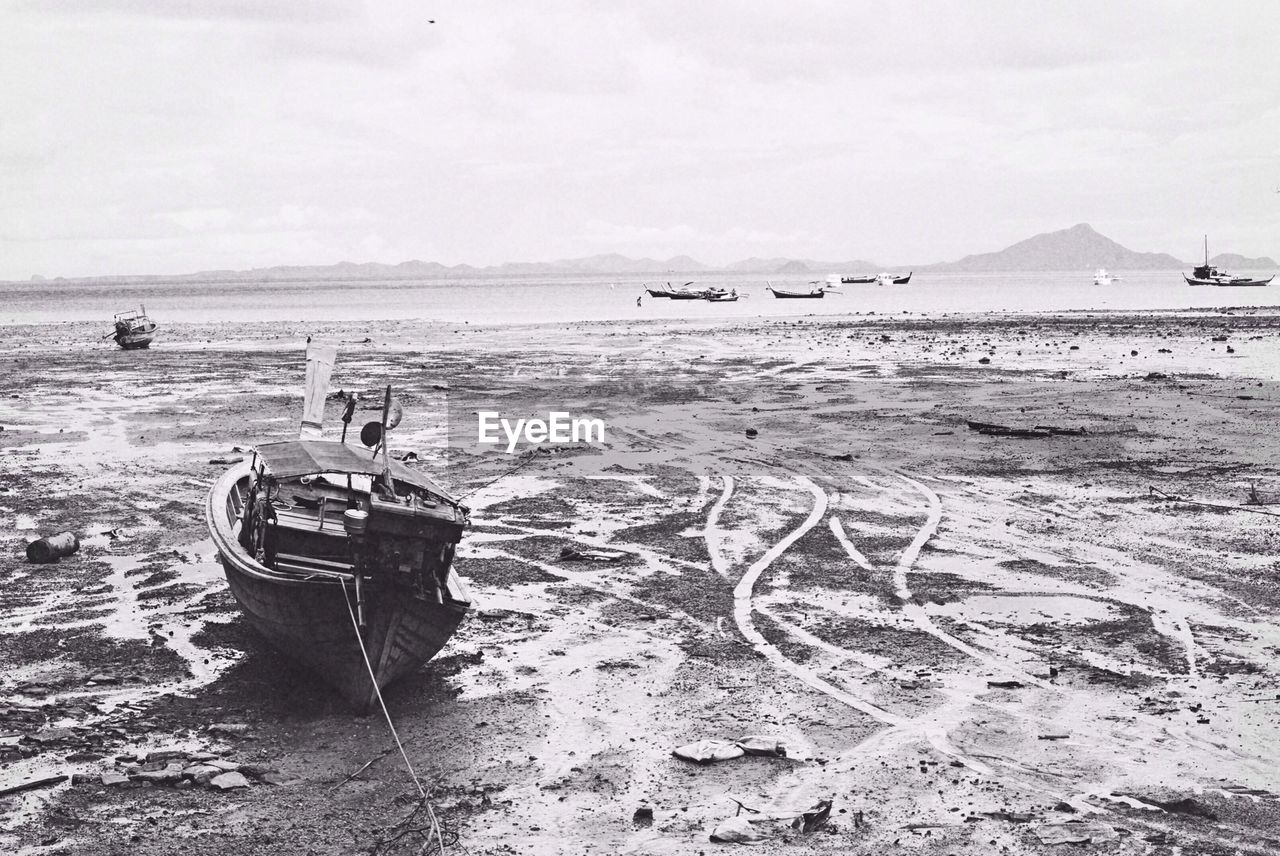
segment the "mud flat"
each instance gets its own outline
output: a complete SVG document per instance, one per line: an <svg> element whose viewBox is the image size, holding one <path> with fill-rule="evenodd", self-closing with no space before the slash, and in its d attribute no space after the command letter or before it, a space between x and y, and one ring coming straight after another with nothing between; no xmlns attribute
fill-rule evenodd
<svg viewBox="0 0 1280 856"><path fill-rule="evenodd" d="M392 382L410 413L392 451L413 451L471 504L474 523L458 559L479 606L438 659L387 692L386 703L457 853L704 853L716 848L708 833L744 805L767 812L834 803L827 825L756 845L759 853L1041 853L1073 846L1106 853L1280 853L1277 531L1279 500L1280 315L1268 309L1212 312L760 320L722 324L634 323L486 328L421 324L167 328L152 351L125 353L94 344L90 325L6 328L0 359L0 790L55 775L72 778L0 798L0 850L18 853L405 853L421 846L416 790L380 717L355 718L322 686L278 660L241 622L203 529L202 500L213 478L255 441L288 435L297 420L304 336L312 332L344 343L333 386L364 391ZM467 445L479 407L519 417L555 409L604 418L607 440L515 456ZM788 758L747 757L699 767L670 756L682 743L751 734L780 737ZM27 539L66 529L81 534L80 552L53 565L27 565L21 556ZM216 762L244 773L244 786L218 791L180 771ZM1077 431L1014 438L974 432L968 422ZM618 562L565 561L563 547L621 550Z"/></svg>

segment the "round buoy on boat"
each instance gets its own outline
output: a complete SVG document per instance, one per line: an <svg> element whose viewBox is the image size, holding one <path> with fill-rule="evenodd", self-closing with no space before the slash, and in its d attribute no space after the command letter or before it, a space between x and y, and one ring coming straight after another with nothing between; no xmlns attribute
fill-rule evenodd
<svg viewBox="0 0 1280 856"><path fill-rule="evenodd" d="M750 439L755 439L758 435L757 429L753 428L748 428L745 433L746 437Z"/></svg>
<svg viewBox="0 0 1280 856"><path fill-rule="evenodd" d="M377 445L382 438L383 430L381 423L377 421L373 421L365 424L361 430L360 435L361 442L366 446L371 448Z"/></svg>

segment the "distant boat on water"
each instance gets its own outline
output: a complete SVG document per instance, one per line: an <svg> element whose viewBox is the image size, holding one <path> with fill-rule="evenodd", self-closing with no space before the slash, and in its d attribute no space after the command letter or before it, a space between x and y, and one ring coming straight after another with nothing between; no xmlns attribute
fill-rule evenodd
<svg viewBox="0 0 1280 856"><path fill-rule="evenodd" d="M840 282L844 284L870 284L877 281L877 277L874 275L865 275L863 276L844 276L840 277Z"/></svg>
<svg viewBox="0 0 1280 856"><path fill-rule="evenodd" d="M1095 271L1094 280L1094 285L1109 285L1122 278L1111 274L1104 268L1100 268Z"/></svg>
<svg viewBox="0 0 1280 856"><path fill-rule="evenodd" d="M114 339L121 348L126 350L145 349L149 347L153 340L157 325L146 315L145 306L141 306L137 312L130 311L115 314L114 331L109 336Z"/></svg>
<svg viewBox="0 0 1280 856"><path fill-rule="evenodd" d="M646 286L646 290L651 297L658 298L676 298L687 293L687 287L693 284L692 281L685 283L684 288L680 289L673 288L668 281L666 288L650 288Z"/></svg>
<svg viewBox="0 0 1280 856"><path fill-rule="evenodd" d="M821 299L825 297L826 291L821 288L816 288L806 292L799 292L776 289L770 283L766 288L773 294L775 298L784 299ZM818 283L811 283L811 285L818 285Z"/></svg>
<svg viewBox="0 0 1280 856"><path fill-rule="evenodd" d="M1225 287L1238 287L1265 286L1270 283L1274 275L1265 279L1256 279L1248 277L1234 276L1211 265L1209 261L1206 234L1204 247L1205 259L1203 264L1194 268L1191 276L1183 275L1184 279L1188 285L1196 286L1201 285Z"/></svg>
<svg viewBox="0 0 1280 856"><path fill-rule="evenodd" d="M908 284L914 272L909 272L906 276L890 273L882 272L873 279L878 285L899 284Z"/></svg>
<svg viewBox="0 0 1280 856"><path fill-rule="evenodd" d="M688 290L688 286L692 285L692 282L687 282L683 288L672 290L667 296L673 300L694 300L705 299L707 295L706 290L698 290L694 291Z"/></svg>
<svg viewBox="0 0 1280 856"><path fill-rule="evenodd" d="M705 289L691 290L687 287L693 285L693 281L685 283L682 288L675 289L668 283L666 289L654 289L646 287L646 291L653 297L664 297L674 300L719 300L730 294L725 289L713 286Z"/></svg>

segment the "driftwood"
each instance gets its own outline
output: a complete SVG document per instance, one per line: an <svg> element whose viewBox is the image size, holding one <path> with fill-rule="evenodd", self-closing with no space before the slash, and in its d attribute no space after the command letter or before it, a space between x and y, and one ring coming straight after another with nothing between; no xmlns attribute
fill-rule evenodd
<svg viewBox="0 0 1280 856"><path fill-rule="evenodd" d="M1066 428L1057 426L1037 425L1030 428L1022 428L990 423L979 422L970 420L966 422L970 429L982 434L990 436L999 436L1019 438L1042 438L1060 435L1075 436L1083 436L1087 434L1085 428Z"/></svg>
<svg viewBox="0 0 1280 856"><path fill-rule="evenodd" d="M999 436L1021 438L1035 438L1052 436L1049 432L1037 429L1018 428L996 424L968 421L967 424L970 429L982 434L990 436Z"/></svg>
<svg viewBox="0 0 1280 856"><path fill-rule="evenodd" d="M68 775L62 774L29 781L21 784L4 788L0 788L0 797L25 791L58 784L69 779Z"/></svg>

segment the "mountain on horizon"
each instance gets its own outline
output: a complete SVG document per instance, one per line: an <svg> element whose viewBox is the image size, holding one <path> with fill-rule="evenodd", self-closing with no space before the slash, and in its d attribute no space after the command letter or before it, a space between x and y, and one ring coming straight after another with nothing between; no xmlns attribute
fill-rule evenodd
<svg viewBox="0 0 1280 856"><path fill-rule="evenodd" d="M1245 270L1268 270L1280 268L1280 264L1270 257L1265 256L1254 258L1250 258L1234 253L1222 253L1211 258L1209 262L1213 266L1230 271Z"/></svg>
<svg viewBox="0 0 1280 856"><path fill-rule="evenodd" d="M1102 267L1118 270L1172 270L1190 266L1169 254L1132 251L1082 223L1066 229L1036 235L996 252L965 256L958 261L887 267L867 260L833 262L783 257L764 258L754 257L721 266L708 265L684 254L664 260L647 258L633 259L615 252L547 262L512 262L482 267L463 264L449 266L435 261L409 260L396 264L341 262L330 265L286 265L246 270L209 270L190 274L55 278L32 276L34 282L54 282L69 279L111 282L172 281L220 281L255 282L326 280L385 280L463 278L487 275L672 275L717 272L790 275L866 274L886 269L938 272L995 272L1090 271ZM1225 269L1246 270L1276 269L1278 263L1269 257L1250 258L1229 252L1215 256L1210 262Z"/></svg>
<svg viewBox="0 0 1280 856"><path fill-rule="evenodd" d="M958 261L922 266L916 269L939 272L997 272L1091 270L1101 267L1123 270L1166 270L1184 267L1184 263L1170 254L1135 252L1098 233L1089 224L1081 223L1067 229L1037 235L995 252L966 256Z"/></svg>

